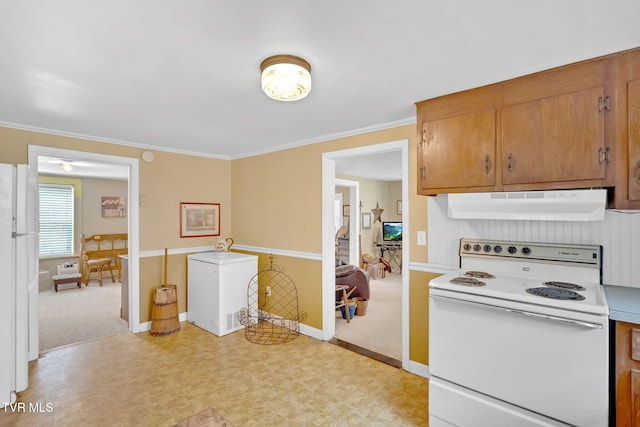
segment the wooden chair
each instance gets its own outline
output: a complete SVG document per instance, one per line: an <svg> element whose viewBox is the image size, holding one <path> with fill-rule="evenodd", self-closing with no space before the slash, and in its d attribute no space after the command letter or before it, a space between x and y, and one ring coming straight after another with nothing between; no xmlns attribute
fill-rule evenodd
<svg viewBox="0 0 640 427"><path fill-rule="evenodd" d="M348 299L355 290L355 287L349 291L349 286L345 285L336 285L336 292L342 292L340 300L336 300L336 309L344 306L345 313L346 322L350 324L351 318L349 311L349 301Z"/></svg>
<svg viewBox="0 0 640 427"><path fill-rule="evenodd" d="M100 286L102 286L102 274L105 270L109 270L113 282L115 282L113 270L117 271L119 281L121 281L121 265L119 255L124 255L128 253L128 233L123 233L119 234L107 234L93 235L89 237L81 236L80 248L82 268L82 282L88 284L90 274L96 271L99 275Z"/></svg>

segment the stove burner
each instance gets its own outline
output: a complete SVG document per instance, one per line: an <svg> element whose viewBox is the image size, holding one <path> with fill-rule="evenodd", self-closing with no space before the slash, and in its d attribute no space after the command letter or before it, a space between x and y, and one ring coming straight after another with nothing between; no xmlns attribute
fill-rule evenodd
<svg viewBox="0 0 640 427"><path fill-rule="evenodd" d="M535 288L529 288L525 291L530 294L547 298L555 299L560 300L584 300L585 297L571 290L561 288L553 287L539 287Z"/></svg>
<svg viewBox="0 0 640 427"><path fill-rule="evenodd" d="M543 283L544 284L542 285L551 287L577 291L583 291L587 289L582 286L577 284L565 282L555 281L547 281Z"/></svg>
<svg viewBox="0 0 640 427"><path fill-rule="evenodd" d="M490 279L495 278L495 276L489 273L481 271L468 271L464 273L464 276L468 277Z"/></svg>
<svg viewBox="0 0 640 427"><path fill-rule="evenodd" d="M473 286L477 287L480 286L484 286L487 284L474 278L468 277L456 277L452 279L451 278L450 283L459 285L468 286Z"/></svg>

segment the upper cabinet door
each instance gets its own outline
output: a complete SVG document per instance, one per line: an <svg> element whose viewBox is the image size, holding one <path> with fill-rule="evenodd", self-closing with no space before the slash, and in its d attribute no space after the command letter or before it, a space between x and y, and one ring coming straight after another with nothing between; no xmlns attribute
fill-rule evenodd
<svg viewBox="0 0 640 427"><path fill-rule="evenodd" d="M605 165L608 154L605 150L604 131L605 113L603 103L605 98L603 86L502 107L502 128L503 148L502 153L503 181L504 185L515 184L542 183L605 179Z"/></svg>
<svg viewBox="0 0 640 427"><path fill-rule="evenodd" d="M628 82L628 126L629 148L629 200L640 200L640 80L633 80Z"/></svg>
<svg viewBox="0 0 640 427"><path fill-rule="evenodd" d="M421 141L418 148L419 156L419 186L426 194L432 189L454 188L459 189L473 187L495 186L495 120L496 114L494 109L429 121L422 121Z"/></svg>

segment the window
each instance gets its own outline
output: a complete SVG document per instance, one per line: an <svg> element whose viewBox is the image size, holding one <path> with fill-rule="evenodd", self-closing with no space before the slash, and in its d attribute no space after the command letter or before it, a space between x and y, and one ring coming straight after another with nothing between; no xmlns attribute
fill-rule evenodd
<svg viewBox="0 0 640 427"><path fill-rule="evenodd" d="M61 185L39 184L39 248L41 257L54 256L66 256L73 255L74 249L73 228L74 230L74 187L69 185Z"/></svg>

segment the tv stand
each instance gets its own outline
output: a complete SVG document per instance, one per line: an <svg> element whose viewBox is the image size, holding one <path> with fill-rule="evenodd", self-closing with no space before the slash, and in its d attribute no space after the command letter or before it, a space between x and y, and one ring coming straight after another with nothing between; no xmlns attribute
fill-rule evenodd
<svg viewBox="0 0 640 427"><path fill-rule="evenodd" d="M395 273L398 270L402 270L402 241L384 241L375 245L380 248L381 254L381 258L386 259L392 267L392 271L393 269Z"/></svg>

